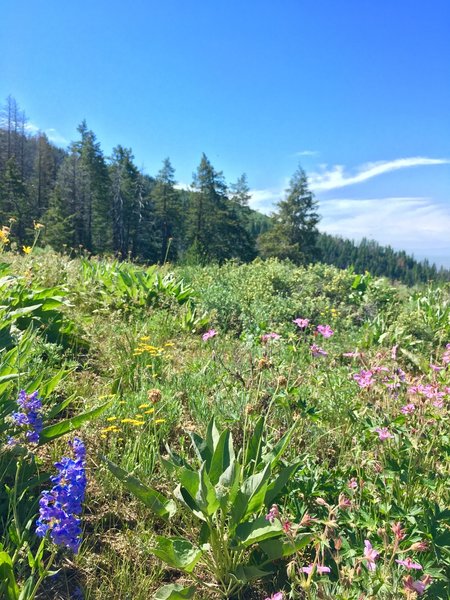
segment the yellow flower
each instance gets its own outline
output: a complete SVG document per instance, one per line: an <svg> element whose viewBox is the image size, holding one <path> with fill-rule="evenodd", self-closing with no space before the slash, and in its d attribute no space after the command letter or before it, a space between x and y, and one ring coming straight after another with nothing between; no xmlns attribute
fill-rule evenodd
<svg viewBox="0 0 450 600"><path fill-rule="evenodd" d="M28 246L23 246L22 249L25 254L30 254L32 251L32 247Z"/></svg>
<svg viewBox="0 0 450 600"><path fill-rule="evenodd" d="M164 423L165 421L165 419L155 419L154 423L155 421L155 425L156 424Z"/></svg>
<svg viewBox="0 0 450 600"><path fill-rule="evenodd" d="M145 424L145 421L141 421L135 420L134 421L132 424L135 426L141 426Z"/></svg>
<svg viewBox="0 0 450 600"><path fill-rule="evenodd" d="M122 405L126 403L126 402L122 400L123 401L119 401L118 404Z"/></svg>
<svg viewBox="0 0 450 600"><path fill-rule="evenodd" d="M150 405L147 403L145 403L140 405L139 404L138 409L148 408Z"/></svg>
<svg viewBox="0 0 450 600"><path fill-rule="evenodd" d="M172 342L166 342L164 345L164 346L169 347L173 347L175 344Z"/></svg>
<svg viewBox="0 0 450 600"><path fill-rule="evenodd" d="M150 408L150 409L145 411L144 414L153 414L155 409L154 408Z"/></svg>
<svg viewBox="0 0 450 600"><path fill-rule="evenodd" d="M108 437L107 436L106 434L101 434L100 437L104 439Z"/></svg>
<svg viewBox="0 0 450 600"><path fill-rule="evenodd" d="M139 339L143 341L147 341L151 338L148 336L141 336Z"/></svg>
<svg viewBox="0 0 450 600"><path fill-rule="evenodd" d="M117 420L117 416L110 416L112 417L108 417L106 420L110 422L113 421Z"/></svg>

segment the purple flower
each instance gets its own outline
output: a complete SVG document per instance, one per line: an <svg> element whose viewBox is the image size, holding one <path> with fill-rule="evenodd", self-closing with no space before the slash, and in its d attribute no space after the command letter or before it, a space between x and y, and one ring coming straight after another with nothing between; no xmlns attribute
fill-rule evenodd
<svg viewBox="0 0 450 600"><path fill-rule="evenodd" d="M202 340L205 341L216 336L217 335L217 331L215 329L211 329L202 335Z"/></svg>
<svg viewBox="0 0 450 600"><path fill-rule="evenodd" d="M397 359L397 355L398 345L394 345L391 350L391 358L392 360L396 360Z"/></svg>
<svg viewBox="0 0 450 600"><path fill-rule="evenodd" d="M266 514L265 519L272 523L274 522L275 518L279 517L279 510L277 505L275 504L273 504L267 515Z"/></svg>
<svg viewBox="0 0 450 600"><path fill-rule="evenodd" d="M310 347L310 350L313 356L316 357L323 356L327 356L328 354L326 351L317 345L316 344L312 344Z"/></svg>
<svg viewBox="0 0 450 600"><path fill-rule="evenodd" d="M359 387L364 388L368 388L374 383L373 376L373 372L369 370L361 370L360 372L353 375L354 380L358 383Z"/></svg>
<svg viewBox="0 0 450 600"><path fill-rule="evenodd" d="M281 335L278 334L274 332L270 332L270 333L263 334L261 337L261 341L266 344L269 340L274 339L272 340L277 340L281 338Z"/></svg>
<svg viewBox="0 0 450 600"><path fill-rule="evenodd" d="M81 543L81 520L79 516L82 511L82 504L84 500L86 487L85 459L86 453L84 445L80 438L76 438L69 444L73 450L76 460L65 457L55 464L59 474L52 477L53 488L42 492L39 502L39 517L36 522L36 534L43 538L48 532L53 543L70 548L76 554Z"/></svg>
<svg viewBox="0 0 450 600"><path fill-rule="evenodd" d="M405 587L405 591L409 591L416 592L419 596L423 594L428 586L431 582L431 578L429 575L425 575L421 580L414 581L410 574L404 580Z"/></svg>
<svg viewBox="0 0 450 600"><path fill-rule="evenodd" d="M376 568L375 561L379 556L379 552L373 549L371 544L369 540L365 540L364 545L365 545L364 552L364 558L367 562L367 568L371 571L375 571Z"/></svg>
<svg viewBox="0 0 450 600"><path fill-rule="evenodd" d="M304 329L308 327L309 323L309 319L305 318L297 318L293 320L293 323L297 325L299 328Z"/></svg>
<svg viewBox="0 0 450 600"><path fill-rule="evenodd" d="M385 427L381 428L377 428L374 430L378 433L380 441L384 441L390 438L394 438L394 435L390 433L388 429Z"/></svg>
<svg viewBox="0 0 450 600"><path fill-rule="evenodd" d="M408 557L408 558L400 560L395 560L396 563L403 566L409 570L420 570L424 567L418 563L413 562L411 558Z"/></svg>
<svg viewBox="0 0 450 600"><path fill-rule="evenodd" d="M307 575L311 574L314 569L315 569L318 574L330 573L331 569L328 567L321 565L315 565L311 563L306 567L302 567L302 572L309 574Z"/></svg>
<svg viewBox="0 0 450 600"><path fill-rule="evenodd" d="M412 414L415 410L416 406L412 403L408 403L401 408L401 412L406 415L408 414Z"/></svg>
<svg viewBox="0 0 450 600"><path fill-rule="evenodd" d="M38 392L36 391L31 394L27 394L25 390L21 390L18 395L17 404L21 410L12 414L11 418L14 424L18 426L24 430L26 441L30 443L37 444L39 441L39 436L43 428L42 411L42 403L38 396Z"/></svg>
<svg viewBox="0 0 450 600"><path fill-rule="evenodd" d="M437 372L441 371L445 369L445 367L443 366L436 365L431 363L430 366L431 369Z"/></svg>
<svg viewBox="0 0 450 600"><path fill-rule="evenodd" d="M324 338L330 338L334 333L334 332L328 324L324 325L318 325L317 328L317 332L321 334Z"/></svg>
<svg viewBox="0 0 450 600"><path fill-rule="evenodd" d="M361 353L356 351L354 352L349 352L343 353L343 355L341 356L348 358L359 358L361 355Z"/></svg>
<svg viewBox="0 0 450 600"><path fill-rule="evenodd" d="M266 597L265 600L283 600L284 595L283 594L282 592L278 592L268 597Z"/></svg>

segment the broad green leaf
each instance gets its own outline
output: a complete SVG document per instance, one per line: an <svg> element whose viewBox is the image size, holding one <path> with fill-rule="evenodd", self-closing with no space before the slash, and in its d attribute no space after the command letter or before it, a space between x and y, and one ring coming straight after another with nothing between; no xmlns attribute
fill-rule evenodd
<svg viewBox="0 0 450 600"><path fill-rule="evenodd" d="M253 465L254 467L258 465L260 461L263 445L263 429L265 420L262 415L258 420L255 427L254 431L248 443L247 450L244 463L246 467Z"/></svg>
<svg viewBox="0 0 450 600"><path fill-rule="evenodd" d="M268 485L264 501L266 506L270 506L275 498L281 493L284 487L289 480L291 476L295 473L300 466L300 463L295 463L282 469L274 481L273 481Z"/></svg>
<svg viewBox="0 0 450 600"><path fill-rule="evenodd" d="M290 441L293 434L299 423L295 422L287 432L286 432L272 449L269 453L264 454L262 458L264 462L271 464L272 469L276 466Z"/></svg>
<svg viewBox="0 0 450 600"><path fill-rule="evenodd" d="M208 474L212 484L214 485L218 482L220 477L234 459L234 451L231 433L229 430L224 430L220 436L212 457L211 465L209 469Z"/></svg>
<svg viewBox="0 0 450 600"><path fill-rule="evenodd" d="M197 589L193 586L185 587L179 584L169 584L171 585L166 585L158 589L154 596L154 600L184 600L193 598Z"/></svg>
<svg viewBox="0 0 450 600"><path fill-rule="evenodd" d="M215 487L215 492L218 499L223 510L226 508L227 503L232 504L234 503L236 496L239 490L240 477L241 473L241 465L234 459L231 465L224 471L220 477L218 482Z"/></svg>
<svg viewBox="0 0 450 600"><path fill-rule="evenodd" d="M236 578L239 581L243 583L249 583L267 576L273 572L270 570L263 570L258 567L251 565L238 565L236 569L232 573Z"/></svg>
<svg viewBox="0 0 450 600"><path fill-rule="evenodd" d="M153 554L174 568L180 569L188 573L192 572L195 566L202 556L202 550L195 546L190 542L182 538L167 538L163 536L156 536L156 546L150 549Z"/></svg>
<svg viewBox="0 0 450 600"><path fill-rule="evenodd" d="M203 462L199 474L200 485L195 499L204 512L209 516L215 513L219 507L219 502L215 493L214 488L206 471L206 464Z"/></svg>
<svg viewBox="0 0 450 600"><path fill-rule="evenodd" d="M193 431L189 431L188 434L191 439L194 449L200 461L201 462L205 461L207 464L208 469L211 463L212 455L212 450L208 446L207 442L197 434Z"/></svg>
<svg viewBox="0 0 450 600"><path fill-rule="evenodd" d="M174 496L183 504L198 518L203 521L206 521L205 517L200 508L193 498L190 495L185 488L179 485L173 491Z"/></svg>
<svg viewBox="0 0 450 600"><path fill-rule="evenodd" d="M167 499L161 494L155 490L145 485L136 478L125 471L105 457L103 457L110 471L123 483L127 490L131 492L134 496L140 500L156 514L163 519L168 519L174 515L176 511L176 504L171 500Z"/></svg>
<svg viewBox="0 0 450 600"><path fill-rule="evenodd" d="M209 448L212 454L216 448L220 438L220 433L216 427L214 416L210 421L207 428L206 437L206 441ZM209 463L208 466L209 469Z"/></svg>
<svg viewBox="0 0 450 600"><path fill-rule="evenodd" d="M3 584L4 589L6 590L7 596L6 595L7 600L18 600L19 594L19 589L17 585L13 569L13 566L11 558L6 552L2 551L0 553L0 584Z"/></svg>
<svg viewBox="0 0 450 600"><path fill-rule="evenodd" d="M78 428L84 423L87 422L103 413L112 402L107 402L99 407L71 418L49 426L44 428L40 435L40 442L41 444L57 438Z"/></svg>
<svg viewBox="0 0 450 600"><path fill-rule="evenodd" d="M259 543L259 547L267 556L269 560L276 560L287 557L291 555L305 547L313 540L313 536L310 534L301 534L295 538L295 542L290 541L285 538L279 539L267 539Z"/></svg>
<svg viewBox="0 0 450 600"><path fill-rule="evenodd" d="M279 536L283 531L282 525L278 519L274 520L272 524L263 515L253 520L243 523L237 526L233 542L242 547L246 547L258 542L271 538Z"/></svg>
<svg viewBox="0 0 450 600"><path fill-rule="evenodd" d="M247 478L242 485L237 495L231 511L231 516L234 523L237 524L248 515L258 512L264 505L264 500L271 471L270 464L267 464L263 471Z"/></svg>

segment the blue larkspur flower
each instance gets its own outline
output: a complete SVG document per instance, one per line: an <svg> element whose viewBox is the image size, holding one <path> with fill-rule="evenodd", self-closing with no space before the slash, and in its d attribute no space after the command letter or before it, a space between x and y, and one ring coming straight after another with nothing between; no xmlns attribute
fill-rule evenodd
<svg viewBox="0 0 450 600"><path fill-rule="evenodd" d="M81 515L87 481L85 470L85 460L86 452L84 444L78 437L68 444L74 451L75 459L64 457L54 465L58 470L57 475L50 477L54 488L42 492L39 502L39 517L36 522L36 532L38 536L43 537L48 533L53 543L70 548L76 554L81 543Z"/></svg>
<svg viewBox="0 0 450 600"><path fill-rule="evenodd" d="M43 422L41 414L42 410L42 403L38 396L38 391L34 392L31 394L27 394L25 390L21 390L18 395L17 404L21 410L12 414L11 418L14 424L25 430L25 435L27 442L37 444L39 441L39 436L43 428Z"/></svg>

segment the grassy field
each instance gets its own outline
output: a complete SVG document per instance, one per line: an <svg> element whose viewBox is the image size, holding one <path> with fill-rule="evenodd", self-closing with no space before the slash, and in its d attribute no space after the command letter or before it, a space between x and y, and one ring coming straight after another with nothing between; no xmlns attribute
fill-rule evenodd
<svg viewBox="0 0 450 600"><path fill-rule="evenodd" d="M25 256L3 255L1 294L0 437L3 484L0 500L3 551L13 559L0 573L6 591L9 572L14 572L18 591L32 575L37 582L40 571L29 557L40 544L34 533L40 491L47 488L54 461L68 453L67 440L79 435L86 445L87 488L82 518L83 536L77 555L45 539L41 563L51 556L59 571L41 580L36 599L142 600L152 598L349 599L447 598L450 552L448 472L450 373L450 287L432 285L415 290L319 264L303 269L276 260L242 265L147 268L105 260L74 259L39 251ZM45 445L6 444L18 390L37 391L43 400ZM23 461L23 475L14 475L18 461Z"/></svg>

